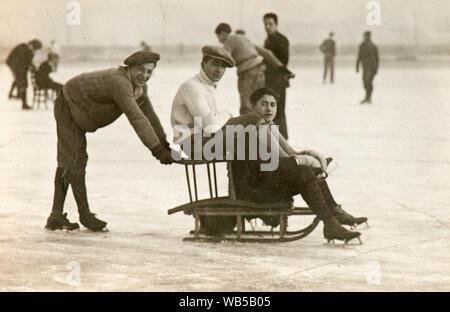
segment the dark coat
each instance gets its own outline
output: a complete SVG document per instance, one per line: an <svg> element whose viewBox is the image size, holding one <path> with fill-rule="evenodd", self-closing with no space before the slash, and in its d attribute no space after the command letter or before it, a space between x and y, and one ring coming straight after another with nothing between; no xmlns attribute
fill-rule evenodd
<svg viewBox="0 0 450 312"><path fill-rule="evenodd" d="M49 76L52 71L53 71L52 67L49 62L50 61L44 61L39 67L37 71L35 73L35 78L37 85L41 87L42 88L48 88L53 84L53 80Z"/></svg>
<svg viewBox="0 0 450 312"><path fill-rule="evenodd" d="M22 73L22 74L27 72L30 66L32 66L32 60L34 56L33 50L29 48L27 44L23 43L15 47L10 53L7 58L6 62L11 69L19 74Z"/></svg>
<svg viewBox="0 0 450 312"><path fill-rule="evenodd" d="M378 50L377 46L370 41L365 41L360 44L356 66L359 68L359 64L362 63L363 69L363 70L367 71L368 70L376 72L378 71L379 63L379 59Z"/></svg>
<svg viewBox="0 0 450 312"><path fill-rule="evenodd" d="M279 32L275 32L275 33L268 35L264 43L264 47L269 50L287 67L289 60L289 42L287 38ZM284 73L275 68L269 64L266 64L266 85L274 89L285 88L289 86L289 81L284 78Z"/></svg>
<svg viewBox="0 0 450 312"><path fill-rule="evenodd" d="M150 149L158 145L166 142L166 135L147 95L147 86L134 88L129 75L124 67L110 69L81 74L73 78L66 83L63 88L63 93L68 105L74 120L80 129L86 132L93 132L100 128L112 123L124 113L144 145Z"/></svg>
<svg viewBox="0 0 450 312"><path fill-rule="evenodd" d="M334 57L336 54L336 48L335 41L331 39L327 39L321 44L320 48L321 52L327 57Z"/></svg>

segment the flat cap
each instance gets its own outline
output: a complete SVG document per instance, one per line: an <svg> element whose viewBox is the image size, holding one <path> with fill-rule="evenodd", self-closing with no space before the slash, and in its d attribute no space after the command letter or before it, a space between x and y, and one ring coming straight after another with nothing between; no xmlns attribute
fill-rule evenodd
<svg viewBox="0 0 450 312"><path fill-rule="evenodd" d="M203 57L207 56L216 59L223 61L227 66L228 67L232 67L236 64L235 63L232 57L227 50L221 47L215 46L209 46L207 45L202 48Z"/></svg>
<svg viewBox="0 0 450 312"><path fill-rule="evenodd" d="M132 66L147 62L150 63L155 63L160 59L160 55L158 53L149 51L137 51L128 57L124 60L124 64L128 66Z"/></svg>

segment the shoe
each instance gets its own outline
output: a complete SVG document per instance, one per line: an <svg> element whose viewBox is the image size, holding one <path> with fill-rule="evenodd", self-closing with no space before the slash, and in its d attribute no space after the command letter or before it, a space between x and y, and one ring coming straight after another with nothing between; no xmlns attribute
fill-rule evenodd
<svg viewBox="0 0 450 312"><path fill-rule="evenodd" d="M359 103L362 104L369 102L368 101L368 99L366 98Z"/></svg>
<svg viewBox="0 0 450 312"><path fill-rule="evenodd" d="M24 110L29 110L34 108L32 107L27 105L23 105L22 108Z"/></svg>
<svg viewBox="0 0 450 312"><path fill-rule="evenodd" d="M92 212L88 212L86 213L80 214L80 222L82 225L90 230L95 232L100 231L104 231L107 224L107 222L101 220L95 217L95 214L91 213Z"/></svg>
<svg viewBox="0 0 450 312"><path fill-rule="evenodd" d="M67 213L62 214L58 213L54 213L52 212L48 218L47 221L45 228L52 231L57 230L62 230L64 229L68 231L75 230L79 229L80 227L78 223L72 223L68 220L67 215Z"/></svg>
<svg viewBox="0 0 450 312"><path fill-rule="evenodd" d="M354 217L346 212L341 208L341 205L338 205L331 209L331 210L336 218L338 220L340 224L345 225L353 226L361 224L367 222L367 217Z"/></svg>
<svg viewBox="0 0 450 312"><path fill-rule="evenodd" d="M326 220L324 220L324 223L323 234L325 238L329 242L333 240L342 240L346 243L351 240L355 238L360 238L358 237L362 234L359 232L353 232L348 230L343 227L342 226L336 218L332 217L331 217Z"/></svg>

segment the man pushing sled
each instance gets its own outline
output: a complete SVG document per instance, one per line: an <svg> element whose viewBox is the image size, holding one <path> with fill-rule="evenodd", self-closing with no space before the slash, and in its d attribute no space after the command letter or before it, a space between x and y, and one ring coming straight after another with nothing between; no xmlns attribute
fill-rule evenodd
<svg viewBox="0 0 450 312"><path fill-rule="evenodd" d="M70 184L78 207L79 217L81 224L92 231L103 231L107 223L99 219L90 211L87 198L85 179L85 170L88 158L86 150L86 132L94 132L98 129L112 123L124 113L144 145L150 149L153 155L163 164L171 164L173 160L165 133L148 97L146 84L155 68L160 56L153 52L139 51L128 57L124 62L125 66L78 75L67 82L55 101L54 111L57 127L57 159L58 165L55 176L55 190L52 211L47 220L46 229L53 230L59 229L74 230L79 228L79 224L70 222L67 217L67 213L63 213L63 207L69 184Z"/></svg>

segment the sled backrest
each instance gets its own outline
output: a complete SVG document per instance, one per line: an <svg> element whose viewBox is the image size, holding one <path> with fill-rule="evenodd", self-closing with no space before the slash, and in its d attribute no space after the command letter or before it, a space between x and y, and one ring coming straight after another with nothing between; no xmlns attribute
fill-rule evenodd
<svg viewBox="0 0 450 312"><path fill-rule="evenodd" d="M232 176L231 163L224 160L207 161L185 160L176 161L176 163L184 165L190 203L199 200L198 190L197 171L199 167L205 166L207 173L209 189L209 194L211 199L215 198L219 198L219 193L217 181L217 172L216 163L220 163L227 162L228 175L229 179L228 196L232 199L236 199L235 194L233 180ZM190 177L192 172L192 178Z"/></svg>

